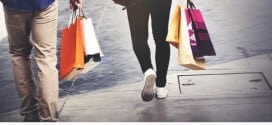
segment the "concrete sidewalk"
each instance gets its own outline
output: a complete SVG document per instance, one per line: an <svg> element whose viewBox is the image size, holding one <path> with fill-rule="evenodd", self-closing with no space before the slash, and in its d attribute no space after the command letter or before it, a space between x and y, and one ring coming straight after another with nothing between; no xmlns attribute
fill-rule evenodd
<svg viewBox="0 0 272 125"><path fill-rule="evenodd" d="M272 121L272 87L272 54L266 54L258 56L243 59L227 63L211 66L207 70L201 71L196 71L176 72L176 74L168 76L169 98L162 100L155 99L150 102L144 102L141 100L140 93L143 86L143 81L139 82L91 92L79 95L70 95L61 99L59 103L60 110L60 122L141 122L145 121L168 122L263 122ZM0 121L21 121L23 118L18 115L20 111L14 111L0 115ZM179 75L180 87L179 87L177 75Z"/></svg>

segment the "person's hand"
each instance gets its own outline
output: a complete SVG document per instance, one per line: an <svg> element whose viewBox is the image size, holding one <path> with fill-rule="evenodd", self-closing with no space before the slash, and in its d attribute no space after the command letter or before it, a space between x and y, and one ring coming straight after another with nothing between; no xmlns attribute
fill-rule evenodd
<svg viewBox="0 0 272 125"><path fill-rule="evenodd" d="M78 8L82 8L83 2L83 0L70 0L70 9L74 9L73 10Z"/></svg>

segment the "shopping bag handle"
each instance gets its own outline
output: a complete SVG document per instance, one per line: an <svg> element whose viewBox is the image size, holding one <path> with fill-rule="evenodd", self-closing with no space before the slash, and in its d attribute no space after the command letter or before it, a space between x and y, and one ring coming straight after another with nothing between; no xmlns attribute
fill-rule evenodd
<svg viewBox="0 0 272 125"><path fill-rule="evenodd" d="M196 9L196 8L193 2L191 1L193 0L187 0L187 8L189 8Z"/></svg>
<svg viewBox="0 0 272 125"><path fill-rule="evenodd" d="M76 10L73 10L69 19L68 23L67 27L68 26L69 29L70 25L74 23L77 15L76 12Z"/></svg>
<svg viewBox="0 0 272 125"><path fill-rule="evenodd" d="M78 13L79 11L79 15L78 16L85 18L87 18L84 13L83 8L79 8Z"/></svg>
<svg viewBox="0 0 272 125"><path fill-rule="evenodd" d="M84 13L82 8L78 8L73 10L68 23L68 29L72 23L73 24L74 24L77 17L80 17L87 18Z"/></svg>

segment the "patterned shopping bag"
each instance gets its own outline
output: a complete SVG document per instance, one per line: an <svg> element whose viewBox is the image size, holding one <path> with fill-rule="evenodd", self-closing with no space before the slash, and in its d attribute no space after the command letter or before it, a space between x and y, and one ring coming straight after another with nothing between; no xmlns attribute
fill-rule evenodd
<svg viewBox="0 0 272 125"><path fill-rule="evenodd" d="M190 40L191 45L194 57L195 58L197 58L205 56L212 56L216 55L211 39L206 26L203 16L200 10L196 8L192 1L188 0L187 1L187 9L185 9L186 16L188 28L189 28Z"/></svg>

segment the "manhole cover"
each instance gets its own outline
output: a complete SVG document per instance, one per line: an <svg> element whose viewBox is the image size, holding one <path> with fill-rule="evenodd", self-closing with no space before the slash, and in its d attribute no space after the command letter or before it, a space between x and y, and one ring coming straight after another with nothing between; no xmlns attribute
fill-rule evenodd
<svg viewBox="0 0 272 125"><path fill-rule="evenodd" d="M271 92L271 87L267 80L262 72L255 72L253 73L232 73L210 74L202 74L182 75L178 75L179 84L180 90L183 95L190 95L188 96L197 95L219 95L240 94L249 94Z"/></svg>

